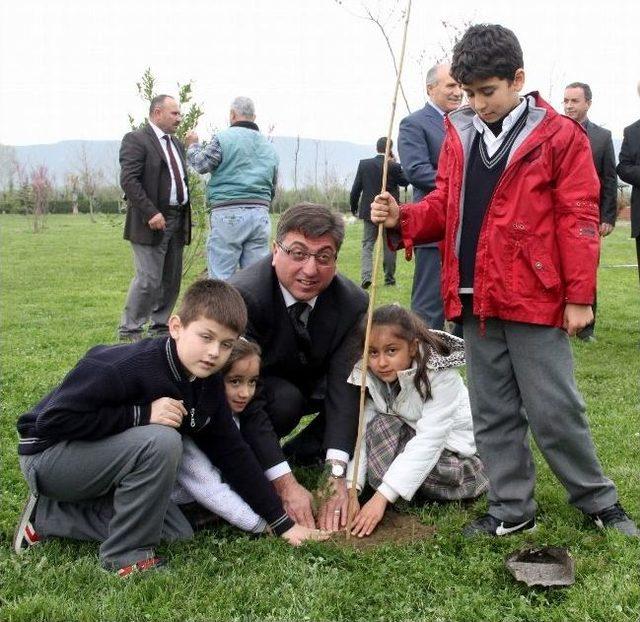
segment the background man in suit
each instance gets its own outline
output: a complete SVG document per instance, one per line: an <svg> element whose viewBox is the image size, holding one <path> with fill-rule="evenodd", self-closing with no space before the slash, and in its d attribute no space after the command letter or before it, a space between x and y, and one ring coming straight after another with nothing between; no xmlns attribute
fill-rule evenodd
<svg viewBox="0 0 640 622"><path fill-rule="evenodd" d="M376 144L377 155L372 158L360 160L350 195L350 202L351 212L363 221L363 230L361 260L361 280L362 286L365 290L371 285L372 273L372 256L375 242L377 238L378 227L370 221L371 204L375 196L380 193L382 180L384 157L386 150L386 137L381 137ZM386 188L399 202L399 185L407 187L408 183L400 165L394 161L392 152L393 142L391 141L389 162ZM386 232L383 247L383 265L385 277L385 285L395 285L396 257L396 252L391 250L386 243Z"/></svg>
<svg viewBox="0 0 640 622"><path fill-rule="evenodd" d="M434 189L439 155L445 133L443 116L459 107L462 100L462 92L458 84L450 75L450 66L446 64L437 64L428 70L426 80L426 90L430 101L421 109L404 118L400 123L398 139L399 154L405 175L413 187L413 201L417 202ZM429 244L415 247L415 262L411 304L411 308L426 321L431 328L443 330L444 325L444 315L440 281L441 261L438 244Z"/></svg>
<svg viewBox="0 0 640 622"><path fill-rule="evenodd" d="M286 211L279 221L272 255L238 272L229 280L241 293L247 306L249 319L246 336L260 344L263 353L261 375L264 386L263 396L254 400L242 424L242 431L280 495L289 514L298 523L313 527L312 495L295 480L286 458L297 464L314 464L324 459L332 495L320 506L318 521L320 527L332 530L345 525L347 516L346 466L354 447L357 428L359 390L346 382L352 363L359 353L352 341L358 325L367 310L367 294L348 279L337 273L336 259L344 237L344 222L342 216L321 205L299 204ZM303 431L281 448L278 439L290 433L304 415L319 413Z"/></svg>
<svg viewBox="0 0 640 622"><path fill-rule="evenodd" d="M269 242L271 229L269 206L275 194L277 179L278 156L272 143L260 133L255 121L255 107L253 101L247 97L236 97L230 106L230 127L214 135L206 146L199 145L196 132L189 132L186 137L187 155L190 165L200 174L211 173L206 188L207 205L210 210L210 232L207 244L208 258L208 271L210 278L226 280L239 268L244 268L269 254Z"/></svg>
<svg viewBox="0 0 640 622"><path fill-rule="evenodd" d="M617 215L617 181L615 155L611 132L597 125L588 119L588 112L592 102L592 91L588 84L574 81L565 88L563 104L565 114L582 125L588 134L595 166L600 182L600 198L599 202L600 218L600 226L599 231L601 238L609 235L614 228ZM588 342L596 340L593 335L595 323L596 305L595 297L593 304L594 321L576 335L581 339Z"/></svg>
<svg viewBox="0 0 640 622"><path fill-rule="evenodd" d="M617 169L617 173L621 179L632 186L631 203L631 237L636 239L636 247L639 276L640 278L640 119L624 129L623 140L619 156L619 161ZM640 81L637 86L638 94L640 96Z"/></svg>
<svg viewBox="0 0 640 622"><path fill-rule="evenodd" d="M141 129L127 133L123 138L120 150L120 182L127 199L127 210L123 237L130 241L134 253L135 275L130 286L119 328L119 338L124 341L137 341L141 339L145 324L150 320L149 333L154 336L168 333L167 322L179 294L182 271L183 246L190 243L191 219L184 146L173 136L180 123L181 115L177 100L167 95L157 95L150 103L149 122Z"/></svg>

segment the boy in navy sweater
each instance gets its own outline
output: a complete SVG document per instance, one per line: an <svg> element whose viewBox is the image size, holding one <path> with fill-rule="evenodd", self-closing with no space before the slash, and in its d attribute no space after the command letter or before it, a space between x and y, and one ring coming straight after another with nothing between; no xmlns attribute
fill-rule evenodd
<svg viewBox="0 0 640 622"><path fill-rule="evenodd" d="M193 534L190 524L170 498L182 452L181 434L190 435L241 497L268 522L271 530L295 545L308 538L324 538L322 533L295 524L286 514L278 496L233 421L219 372L226 362L235 341L246 328L247 316L244 302L235 288L221 281L205 280L194 283L187 291L178 314L169 318L169 338L149 339L135 344L93 347L54 391L18 420L20 465L31 491L13 540L17 552L49 536L101 541L100 558L103 567L124 576L133 571L158 567L164 563L153 551L160 540L187 539Z"/></svg>

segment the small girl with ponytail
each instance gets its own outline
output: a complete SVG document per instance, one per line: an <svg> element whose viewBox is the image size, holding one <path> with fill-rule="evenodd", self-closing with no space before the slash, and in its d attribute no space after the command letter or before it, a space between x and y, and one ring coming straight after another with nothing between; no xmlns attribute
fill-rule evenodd
<svg viewBox="0 0 640 622"><path fill-rule="evenodd" d="M429 329L419 317L398 305L385 305L374 311L370 336L366 385L368 394L365 410L365 433L356 480L359 491L368 483L376 491L361 509L358 503L351 534L361 537L370 535L382 518L388 503L393 503L400 497L410 501L415 496L425 501L450 501L476 498L488 489L488 480L476 451L467 390L457 368L465 364L463 341L450 334ZM358 361L347 381L360 387L362 373L362 361ZM347 472L348 482L354 479L354 464L352 459Z"/></svg>

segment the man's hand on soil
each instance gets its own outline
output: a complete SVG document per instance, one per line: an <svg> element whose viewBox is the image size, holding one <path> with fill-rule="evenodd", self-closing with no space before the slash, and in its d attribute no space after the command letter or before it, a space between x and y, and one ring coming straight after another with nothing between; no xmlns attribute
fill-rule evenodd
<svg viewBox="0 0 640 622"><path fill-rule="evenodd" d="M288 473L276 479L272 482L283 503L285 510L292 520L300 525L312 529L316 528L313 516L312 505L313 498L310 492L297 482L292 473Z"/></svg>
<svg viewBox="0 0 640 622"><path fill-rule="evenodd" d="M346 482L346 478L329 478L327 484L330 496L322 504L319 510L317 523L319 528L329 531L336 531L345 527L347 522L348 498Z"/></svg>

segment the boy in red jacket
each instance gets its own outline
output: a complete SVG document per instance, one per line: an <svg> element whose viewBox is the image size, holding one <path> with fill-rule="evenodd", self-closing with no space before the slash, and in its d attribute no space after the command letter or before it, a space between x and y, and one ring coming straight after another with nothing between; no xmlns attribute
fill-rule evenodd
<svg viewBox="0 0 640 622"><path fill-rule="evenodd" d="M500 25L477 25L470 27L455 48L450 72L464 90L470 105L451 113L446 120L447 131L439 162L436 189L419 203L399 206L387 192L377 196L372 206L372 221L397 227L409 258L413 245L443 240L442 291L447 319L463 321L469 388L477 446L490 478L489 512L465 526L464 536L483 534L499 536L535 529L535 468L527 437L529 426L544 457L569 494L569 501L600 527L609 527L631 536L640 536L639 530L620 505L614 484L602 474L585 416L585 406L574 380L572 353L568 338L591 322L599 246L598 225L599 184L585 131L575 122L556 113L536 92L520 98L524 82L522 51L514 33Z"/></svg>

